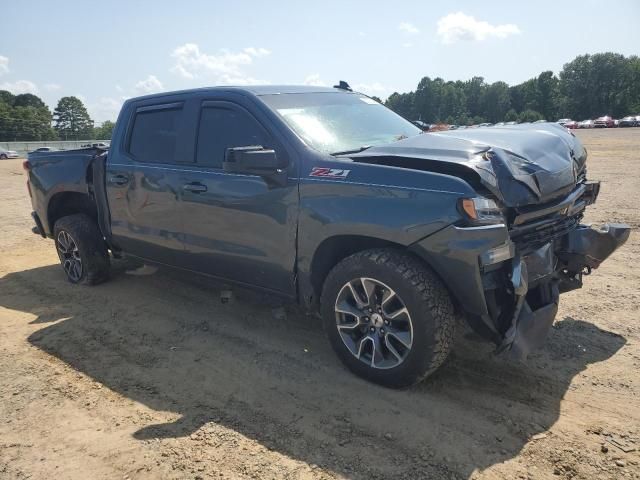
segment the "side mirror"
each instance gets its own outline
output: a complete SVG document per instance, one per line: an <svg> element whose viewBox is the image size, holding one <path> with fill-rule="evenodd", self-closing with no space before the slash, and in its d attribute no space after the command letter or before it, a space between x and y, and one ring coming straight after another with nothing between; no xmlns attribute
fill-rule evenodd
<svg viewBox="0 0 640 480"><path fill-rule="evenodd" d="M223 168L224 172L254 175L259 175L280 185L286 184L287 173L285 163L278 159L275 151L270 149L265 149L261 146L246 146L230 148L226 150L225 159L223 163Z"/></svg>

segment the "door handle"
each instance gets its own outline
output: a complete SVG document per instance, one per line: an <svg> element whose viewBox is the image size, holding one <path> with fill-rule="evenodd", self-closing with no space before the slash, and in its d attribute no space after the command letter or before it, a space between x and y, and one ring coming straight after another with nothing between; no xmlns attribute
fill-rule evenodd
<svg viewBox="0 0 640 480"><path fill-rule="evenodd" d="M184 185L183 186L183 190L194 193L202 193L207 191L207 186L203 184L199 183L189 183Z"/></svg>
<svg viewBox="0 0 640 480"><path fill-rule="evenodd" d="M117 174L109 176L109 184L120 186L126 185L129 181L129 177L125 175Z"/></svg>

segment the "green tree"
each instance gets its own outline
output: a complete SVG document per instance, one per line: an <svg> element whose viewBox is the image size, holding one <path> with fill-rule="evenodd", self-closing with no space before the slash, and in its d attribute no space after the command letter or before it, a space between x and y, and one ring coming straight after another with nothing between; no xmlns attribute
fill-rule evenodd
<svg viewBox="0 0 640 480"><path fill-rule="evenodd" d="M489 122L494 123L498 122L506 118L505 116L511 107L511 100L509 90L509 86L504 82L496 82L490 85L489 85L483 98L484 108L483 106L484 116Z"/></svg>
<svg viewBox="0 0 640 480"><path fill-rule="evenodd" d="M514 121L518 121L518 113L513 109L509 109L504 116L504 121L509 122Z"/></svg>
<svg viewBox="0 0 640 480"><path fill-rule="evenodd" d="M52 115L49 109L40 98L32 94L23 94L15 96L3 90L0 94L0 140L5 141L16 141L49 140L55 138L55 133L51 126Z"/></svg>
<svg viewBox="0 0 640 480"><path fill-rule="evenodd" d="M474 77L466 82L463 82L463 88L465 92L465 96L467 101L467 108L470 116L485 116L484 103L484 97L486 93L487 87L483 77Z"/></svg>
<svg viewBox="0 0 640 480"><path fill-rule="evenodd" d="M415 115L415 111L413 97L414 97L413 92L400 94L400 93L395 92L390 95L385 103L385 105L403 117L408 120L414 120L419 117Z"/></svg>
<svg viewBox="0 0 640 480"><path fill-rule="evenodd" d="M633 56L628 59L627 72L627 82L625 94L627 98L627 114L633 114L640 115L640 57L636 56Z"/></svg>
<svg viewBox="0 0 640 480"><path fill-rule="evenodd" d="M536 96L536 108L532 109L540 113L545 119L555 119L558 113L559 95L559 79L550 71L545 71L540 74L537 79L536 84L537 95Z"/></svg>
<svg viewBox="0 0 640 480"><path fill-rule="evenodd" d="M640 58L636 56L625 57L614 52L579 56L565 65L557 77L552 71L544 71L537 76L511 87L502 81L487 85L482 77L474 77L466 81L446 81L441 78L422 77L414 92L402 93L396 92L389 97L385 104L409 120L419 119L428 123L451 121L462 124L481 118L489 122L522 120L531 122L540 117L551 121L561 117L570 117L578 119L591 118L606 114L618 117L630 114L640 115Z"/></svg>
<svg viewBox="0 0 640 480"><path fill-rule="evenodd" d="M535 121L543 119L543 115L535 110L527 109L519 114L517 118L518 122L535 122Z"/></svg>
<svg viewBox="0 0 640 480"><path fill-rule="evenodd" d="M11 106L13 105L14 98L15 98L13 94L8 91L4 90L0 90L0 103L4 103Z"/></svg>
<svg viewBox="0 0 640 480"><path fill-rule="evenodd" d="M20 94L14 97L13 104L14 107L26 107L43 108L48 110L48 108L44 102L37 96L33 94L28 93L26 94Z"/></svg>
<svg viewBox="0 0 640 480"><path fill-rule="evenodd" d="M112 135L114 127L115 127L115 123L111 121L104 121L101 126L94 128L93 133L93 139L98 140L111 140Z"/></svg>
<svg viewBox="0 0 640 480"><path fill-rule="evenodd" d="M624 116L635 99L629 98L630 72L629 63L634 61L618 54L608 52L591 55L583 55L564 65L563 69L560 73L560 92L566 99L566 109L565 114L575 118L591 118L607 114L617 116Z"/></svg>
<svg viewBox="0 0 640 480"><path fill-rule="evenodd" d="M73 96L70 96L61 98L54 112L54 127L61 139L68 140L88 139L92 136L94 123L81 100Z"/></svg>

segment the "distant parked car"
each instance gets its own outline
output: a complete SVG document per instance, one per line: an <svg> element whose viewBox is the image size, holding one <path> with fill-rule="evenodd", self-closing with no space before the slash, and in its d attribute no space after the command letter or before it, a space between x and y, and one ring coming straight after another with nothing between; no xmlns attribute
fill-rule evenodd
<svg viewBox="0 0 640 480"><path fill-rule="evenodd" d="M505 122L499 122L494 125L496 126L504 126L505 124Z"/></svg>
<svg viewBox="0 0 640 480"><path fill-rule="evenodd" d="M517 125L518 122L514 121L508 121L510 122L506 122L505 125Z"/></svg>
<svg viewBox="0 0 640 480"><path fill-rule="evenodd" d="M476 126L478 127L490 127L494 125L492 123L484 122L486 123L481 123Z"/></svg>
<svg viewBox="0 0 640 480"><path fill-rule="evenodd" d="M579 122L578 127L579 128L583 129L584 128L593 128L594 126L594 121L589 119Z"/></svg>
<svg viewBox="0 0 640 480"><path fill-rule="evenodd" d="M597 128L611 128L615 127L615 122L613 118L609 116L604 116L597 118L594 123L594 127Z"/></svg>
<svg viewBox="0 0 640 480"><path fill-rule="evenodd" d="M534 122L532 122L536 124L541 123L547 123L547 120L543 119L539 119L541 120L537 120Z"/></svg>
<svg viewBox="0 0 640 480"><path fill-rule="evenodd" d="M619 121L619 127L633 127L640 126L640 122L638 117L636 116L626 116Z"/></svg>
<svg viewBox="0 0 640 480"><path fill-rule="evenodd" d="M564 119L560 119L555 123L557 123L561 125L565 125L567 123L573 121L569 118L562 118Z"/></svg>
<svg viewBox="0 0 640 480"><path fill-rule="evenodd" d="M563 124L564 127L570 129L577 129L579 126L578 122L571 120Z"/></svg>
<svg viewBox="0 0 640 480"><path fill-rule="evenodd" d="M429 131L431 127L431 125L424 122L420 120L415 120L410 123L412 123L423 131Z"/></svg>
<svg viewBox="0 0 640 480"><path fill-rule="evenodd" d="M0 159L5 160L3 159L15 158L19 158L19 156L17 152L12 150L6 150L2 148L0 148Z"/></svg>
<svg viewBox="0 0 640 480"><path fill-rule="evenodd" d="M97 143L96 143L81 145L81 148L97 148L108 149L109 147L109 145L105 143L101 142Z"/></svg>

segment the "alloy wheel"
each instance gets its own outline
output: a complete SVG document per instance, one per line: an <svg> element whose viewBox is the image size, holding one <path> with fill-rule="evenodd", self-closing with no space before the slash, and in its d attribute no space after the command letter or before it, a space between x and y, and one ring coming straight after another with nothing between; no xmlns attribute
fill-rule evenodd
<svg viewBox="0 0 640 480"><path fill-rule="evenodd" d="M61 230L56 239L56 245L62 265L69 278L74 282L79 281L82 276L83 270L82 261L76 241L73 238L68 232Z"/></svg>
<svg viewBox="0 0 640 480"><path fill-rule="evenodd" d="M352 279L340 289L335 304L335 313L337 329L344 344L353 356L362 362L376 369L387 369L395 367L403 362L411 350L413 339L413 330L410 314L404 302L397 293L381 281L366 277Z"/></svg>

